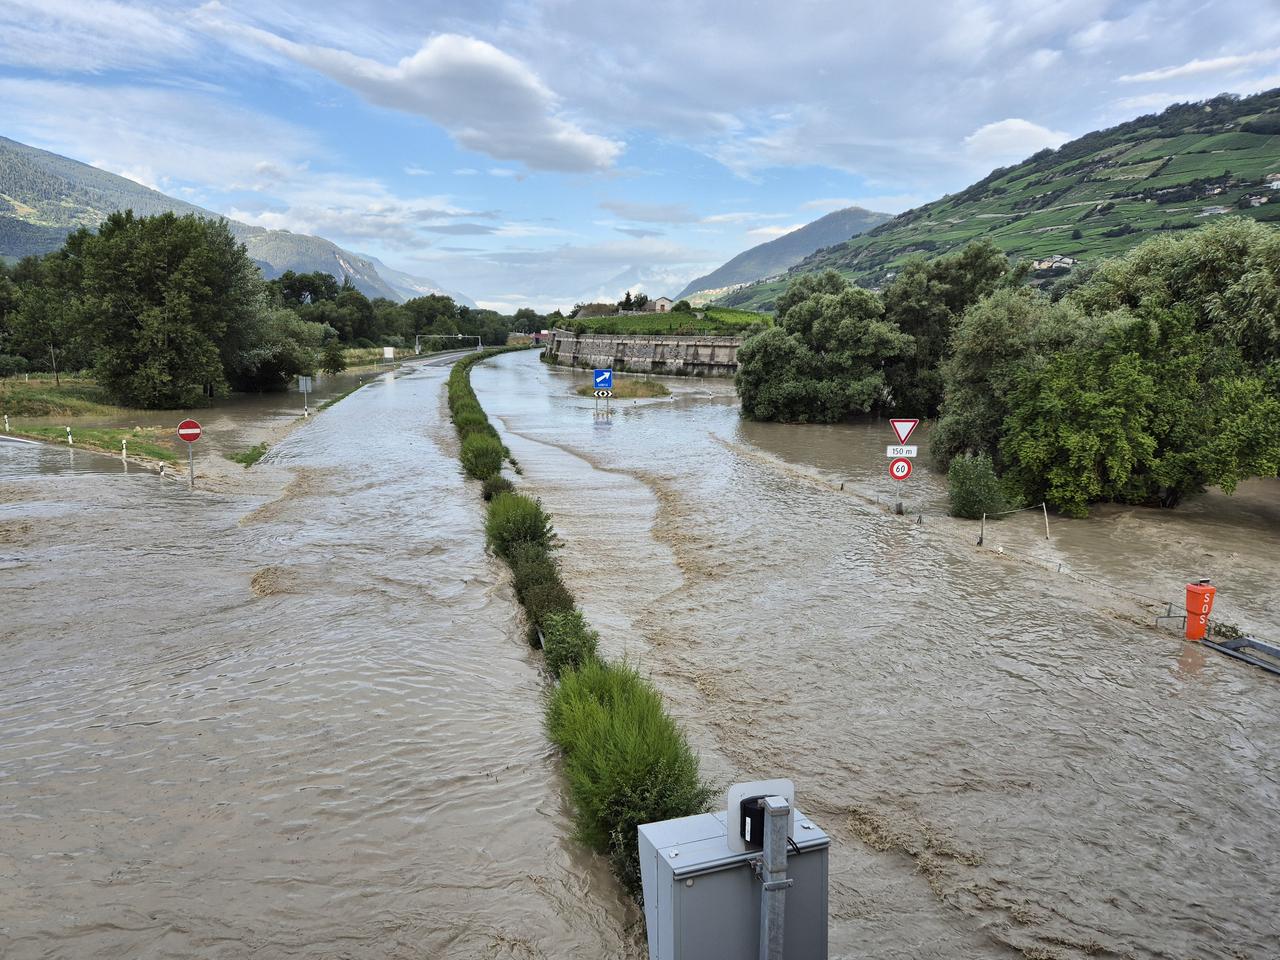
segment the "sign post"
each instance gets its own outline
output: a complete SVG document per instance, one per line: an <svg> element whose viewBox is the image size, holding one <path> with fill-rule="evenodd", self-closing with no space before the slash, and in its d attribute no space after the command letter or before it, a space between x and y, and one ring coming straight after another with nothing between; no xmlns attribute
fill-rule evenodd
<svg viewBox="0 0 1280 960"><path fill-rule="evenodd" d="M202 431L199 423L192 419L187 419L178 424L177 433L179 438L187 443L189 459L189 489L194 490L194 478L193 445L201 436Z"/></svg>
<svg viewBox="0 0 1280 960"><path fill-rule="evenodd" d="M309 417L309 410L307 397L312 388L312 377L308 376L298 376L298 386L303 395L304 401L304 417Z"/></svg>
<svg viewBox="0 0 1280 960"><path fill-rule="evenodd" d="M919 424L919 418L891 418L890 423L899 443L887 446L886 453L890 459L889 468L890 477L896 481L904 481L909 478L912 472L912 460L917 454L917 446L907 445L907 441ZM899 499L894 512L900 515L904 512L903 503Z"/></svg>
<svg viewBox="0 0 1280 960"><path fill-rule="evenodd" d="M597 410L599 399L604 398L606 402L606 415L608 415L610 400L612 393L612 384L613 372L612 368L593 369L593 383L595 390L596 404Z"/></svg>

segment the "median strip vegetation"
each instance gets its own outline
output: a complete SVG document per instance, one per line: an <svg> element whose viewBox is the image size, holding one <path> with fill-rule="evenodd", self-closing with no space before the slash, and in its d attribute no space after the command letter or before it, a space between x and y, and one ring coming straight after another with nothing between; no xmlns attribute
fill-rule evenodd
<svg viewBox="0 0 1280 960"><path fill-rule="evenodd" d="M683 732L664 710L659 692L631 666L604 661L598 654L598 634L592 630L562 579L554 555L554 529L539 501L518 492L500 473L503 462L511 460L470 386L470 367L504 350L497 349L471 355L455 364L448 382L448 404L462 447L462 463L469 476L481 480L487 506L485 529L488 545L511 569L516 595L528 616L530 644L543 647L546 665L555 685L547 701L545 721L549 737L562 752L579 838L605 857L624 886L636 897L641 892L636 830L640 824L704 812L713 792L700 776L698 762Z"/></svg>
<svg viewBox="0 0 1280 960"><path fill-rule="evenodd" d="M635 378L616 378L612 390L613 399L642 399L665 397L670 395L670 391L665 385L658 381ZM596 389L593 384L589 383L577 388L576 392L579 396L590 397L594 396Z"/></svg>

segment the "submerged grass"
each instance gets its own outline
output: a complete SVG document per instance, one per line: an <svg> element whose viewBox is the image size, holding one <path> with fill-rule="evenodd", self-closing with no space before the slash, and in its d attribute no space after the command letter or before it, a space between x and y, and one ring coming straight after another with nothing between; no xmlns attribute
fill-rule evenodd
<svg viewBox="0 0 1280 960"><path fill-rule="evenodd" d="M634 378L615 379L612 391L613 399L652 398L670 396L670 390L663 384L657 381ZM584 384L576 389L579 396L590 397L594 396L595 388L592 384Z"/></svg>
<svg viewBox="0 0 1280 960"><path fill-rule="evenodd" d="M506 460L519 470L497 437L469 383L470 366L505 350L500 348L469 356L455 365L448 382L448 403L460 439L467 473L483 481L483 494L488 503L484 528L489 545L511 568L516 595L528 617L531 641L536 645L540 628L547 668L557 682L547 702L545 721L548 735L562 752L579 838L606 857L621 883L638 899L640 892L637 828L640 824L703 812L712 798L711 788L702 780L697 759L681 729L664 710L659 692L630 665L606 663L598 657L598 634L592 630L563 582L553 554L554 529L539 501L515 492L489 451L483 461L476 454L484 441L497 442Z"/></svg>
<svg viewBox="0 0 1280 960"><path fill-rule="evenodd" d="M246 469L260 460L267 452L269 448L267 442L262 442L248 448L229 454L228 457L233 461L242 464Z"/></svg>

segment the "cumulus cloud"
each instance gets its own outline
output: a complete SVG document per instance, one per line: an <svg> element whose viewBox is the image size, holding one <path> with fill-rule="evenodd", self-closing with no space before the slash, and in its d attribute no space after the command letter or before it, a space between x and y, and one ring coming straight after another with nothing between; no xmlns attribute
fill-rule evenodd
<svg viewBox="0 0 1280 960"><path fill-rule="evenodd" d="M561 114L559 99L526 64L485 41L446 32L430 37L417 52L391 65L336 48L295 42L269 31L223 19L220 6L202 7L202 21L225 36L256 44L348 87L374 105L421 116L441 126L462 146L500 160L523 162L530 169L569 172L591 172L610 168L624 149L621 143L589 132Z"/></svg>
<svg viewBox="0 0 1280 960"><path fill-rule="evenodd" d="M1019 161L1047 147L1055 148L1070 139L1070 134L1055 131L1023 119L1011 118L983 125L964 139L966 153L978 163L993 166Z"/></svg>
<svg viewBox="0 0 1280 960"><path fill-rule="evenodd" d="M1210 73L1221 72L1270 63L1280 60L1280 47L1243 54L1204 59L1194 59L1179 65L1156 69L1139 73L1122 75L1119 80L1126 83L1155 82Z"/></svg>

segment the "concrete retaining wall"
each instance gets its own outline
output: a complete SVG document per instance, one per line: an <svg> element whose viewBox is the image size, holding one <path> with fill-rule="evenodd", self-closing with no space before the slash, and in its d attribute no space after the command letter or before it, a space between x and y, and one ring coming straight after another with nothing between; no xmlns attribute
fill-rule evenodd
<svg viewBox="0 0 1280 960"><path fill-rule="evenodd" d="M620 371L676 375L732 377L738 369L737 352L743 340L739 337L582 334L556 329L543 352L544 359L559 365L592 368L610 367Z"/></svg>

